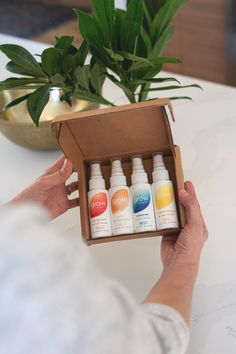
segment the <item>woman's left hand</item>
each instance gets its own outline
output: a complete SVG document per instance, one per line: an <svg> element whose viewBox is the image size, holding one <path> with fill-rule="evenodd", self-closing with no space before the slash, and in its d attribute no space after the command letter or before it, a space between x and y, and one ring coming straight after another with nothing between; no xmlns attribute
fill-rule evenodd
<svg viewBox="0 0 236 354"><path fill-rule="evenodd" d="M69 195L78 189L78 182L73 182L67 185L66 186L66 182L73 172L73 167L71 161L67 159L63 156L40 177L30 186L24 190L17 196L9 202L9 205L13 205L21 203L30 202L34 202L40 204L47 209L52 219L53 219L67 211L69 209L79 206L79 198L72 199L68 199Z"/></svg>

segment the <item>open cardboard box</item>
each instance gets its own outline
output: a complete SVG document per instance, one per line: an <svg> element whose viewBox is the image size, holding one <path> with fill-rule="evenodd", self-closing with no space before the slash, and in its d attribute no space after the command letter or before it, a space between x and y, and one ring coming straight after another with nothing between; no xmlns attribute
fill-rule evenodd
<svg viewBox="0 0 236 354"><path fill-rule="evenodd" d="M159 99L150 101L126 105L113 108L103 109L98 109L90 111L75 113L57 117L52 124L52 131L65 155L72 161L74 168L78 173L82 235L88 244L92 244L115 241L172 234L178 233L185 224L185 213L179 201L177 191L184 186L183 172L179 147L174 145L167 113L167 108L174 119L171 103L168 99ZM155 152L164 152L164 159L174 186L180 229L169 229L159 232L158 231L94 239L91 240L87 192L88 194L88 184L90 173L90 161L101 161L102 167L102 171L106 184L108 190L110 186L109 181L111 173L110 160L116 157L122 158L124 172L127 178L129 187L131 183L131 155L140 154L143 156L144 166L149 178L149 183L152 183L152 154Z"/></svg>

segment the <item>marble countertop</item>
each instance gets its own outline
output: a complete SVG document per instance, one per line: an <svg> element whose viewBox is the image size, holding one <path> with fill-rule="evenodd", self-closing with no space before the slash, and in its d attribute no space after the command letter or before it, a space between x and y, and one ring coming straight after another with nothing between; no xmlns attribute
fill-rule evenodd
<svg viewBox="0 0 236 354"><path fill-rule="evenodd" d="M203 251L201 264L194 294L192 320L192 334L188 354L235 354L236 350L236 196L236 168L235 164L236 154L236 89L234 88L174 74L183 84L198 83L203 87L204 91L196 89L188 89L181 91L181 95L186 94L192 96L194 102L180 101L174 103L176 123L172 124L173 134L175 143L181 147L185 178L193 181L196 186L199 198L209 231L209 239ZM132 241L126 241L89 247L100 268L108 274L122 282L138 300L142 299L154 284L161 272L162 267L159 254L160 244L160 238L151 238ZM61 152L38 152L28 150L13 144L0 135L1 176L0 193L0 202L5 202L26 186L55 160ZM53 222L55 227L66 232L73 232L80 235L80 219L78 210L73 210ZM0 44L7 43L15 43L25 46L34 54L39 53L45 45L26 40L0 35ZM105 93L110 100L123 102L122 93L110 84L106 84ZM7 61L4 56L0 53L0 79L6 78L8 74L4 68ZM172 95L180 95L180 91Z"/></svg>

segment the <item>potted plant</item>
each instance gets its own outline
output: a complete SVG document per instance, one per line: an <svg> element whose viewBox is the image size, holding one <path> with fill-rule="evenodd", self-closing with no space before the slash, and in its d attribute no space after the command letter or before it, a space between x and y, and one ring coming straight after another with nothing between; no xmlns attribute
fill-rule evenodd
<svg viewBox="0 0 236 354"><path fill-rule="evenodd" d="M114 106L114 103L109 101L103 94L102 90L105 79L110 80L122 90L130 103L140 102L148 99L149 92L184 88L189 87L200 87L195 84L182 87L178 80L172 77L157 77L161 72L164 63L180 64L181 60L171 57L163 57L162 54L174 32L174 27L171 22L178 11L188 0L127 0L127 11L115 8L114 0L92 0L92 16L78 9L74 10L78 18L80 32L84 40L79 48L73 47L73 36L64 36L56 39L55 46L46 49L38 56L38 60L25 49L17 45L7 44L1 45L0 49L10 60L6 67L11 73L21 75L17 77L12 77L0 82L0 91L19 89L29 90L25 94L5 105L1 111L5 111L22 102L26 101L28 111L34 123L38 126L42 113L50 100L50 93L55 87L61 92L60 101L72 106L74 99L84 100L97 104ZM184 98L189 99L189 97L170 97L171 99Z"/></svg>

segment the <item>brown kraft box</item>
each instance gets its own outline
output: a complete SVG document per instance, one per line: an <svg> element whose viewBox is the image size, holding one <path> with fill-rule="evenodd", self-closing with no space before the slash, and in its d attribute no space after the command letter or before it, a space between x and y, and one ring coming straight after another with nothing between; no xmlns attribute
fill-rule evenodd
<svg viewBox="0 0 236 354"><path fill-rule="evenodd" d="M78 172L78 182L80 201L81 224L82 236L88 244L94 244L114 241L166 235L179 233L184 226L186 222L184 210L179 200L177 190L184 188L184 179L179 146L174 145L169 121L167 111L168 109L174 121L172 105L168 99L159 99L138 103L105 109L99 109L60 116L55 119L52 124L52 131L66 157L72 161L75 171ZM149 183L152 183L152 155L155 151L164 153L164 159L174 186L180 229L169 229L159 232L159 231L108 237L96 239L91 238L87 195L91 161L101 161L102 167L102 171L106 184L106 188L109 189L111 172L110 161L113 158L118 157L122 158L122 164L124 172L127 178L128 186L131 186L131 156L137 154L142 155L145 169L148 175Z"/></svg>

